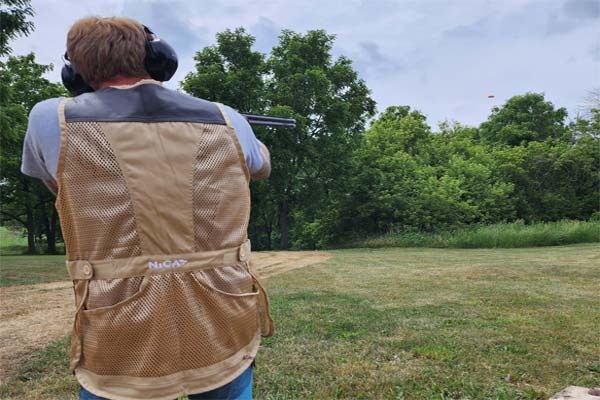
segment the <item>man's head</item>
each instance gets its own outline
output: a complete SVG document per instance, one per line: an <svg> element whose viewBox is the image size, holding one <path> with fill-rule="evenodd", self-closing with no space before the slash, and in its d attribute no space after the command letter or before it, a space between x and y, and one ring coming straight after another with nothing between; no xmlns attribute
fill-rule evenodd
<svg viewBox="0 0 600 400"><path fill-rule="evenodd" d="M118 77L143 78L150 78L145 68L144 62L148 37L142 25L133 19L118 17L103 18L95 17L86 17L75 22L68 32L67 39L67 54L72 65L88 84L96 88L102 83Z"/></svg>

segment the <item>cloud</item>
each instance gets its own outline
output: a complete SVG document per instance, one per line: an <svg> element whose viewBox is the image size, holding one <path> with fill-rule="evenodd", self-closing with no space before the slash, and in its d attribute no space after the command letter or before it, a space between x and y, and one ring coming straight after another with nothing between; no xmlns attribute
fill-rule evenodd
<svg viewBox="0 0 600 400"><path fill-rule="evenodd" d="M387 57L382 54L379 47L375 42L369 41L359 43L360 47L369 58L369 60L378 64L383 64L391 62Z"/></svg>
<svg viewBox="0 0 600 400"><path fill-rule="evenodd" d="M600 2L596 0L566 0L561 8L558 12L554 12L549 16L547 24L547 32L553 34L564 34L580 28L585 27L588 23L592 23L600 17Z"/></svg>
<svg viewBox="0 0 600 400"><path fill-rule="evenodd" d="M596 62L600 62L600 41L596 41L596 43L589 49L589 53L591 56L592 60Z"/></svg>
<svg viewBox="0 0 600 400"><path fill-rule="evenodd" d="M528 37L537 38L549 35L566 34L574 30L585 27L586 24L600 15L600 0L567 0L563 3L542 1L534 1L523 3L520 7L504 13L491 10L485 15L470 23L453 26L444 32L444 38L449 41L464 40L479 40L484 38L488 40L501 41Z"/></svg>
<svg viewBox="0 0 600 400"><path fill-rule="evenodd" d="M254 36L256 40L255 42L254 49L264 54L268 54L271 50L278 42L278 37L283 27L280 26L271 19L264 16L259 16L258 20L247 31Z"/></svg>
<svg viewBox="0 0 600 400"><path fill-rule="evenodd" d="M196 51L209 44L211 40L208 28L201 26L197 26L191 21L190 14L186 12L187 4L180 1L153 1L147 2L141 8L138 0L126 0L123 4L122 15L131 17L148 26L155 34L169 42L176 50L180 54L185 54Z"/></svg>
<svg viewBox="0 0 600 400"><path fill-rule="evenodd" d="M574 19L580 20L595 19L600 18L600 2L597 0L566 0L563 6L563 9L566 15Z"/></svg>
<svg viewBox="0 0 600 400"><path fill-rule="evenodd" d="M480 19L473 23L466 25L461 25L453 27L449 29L444 32L444 36L448 38L461 40L463 39L480 38L487 34L485 27L491 25L490 17L485 17Z"/></svg>

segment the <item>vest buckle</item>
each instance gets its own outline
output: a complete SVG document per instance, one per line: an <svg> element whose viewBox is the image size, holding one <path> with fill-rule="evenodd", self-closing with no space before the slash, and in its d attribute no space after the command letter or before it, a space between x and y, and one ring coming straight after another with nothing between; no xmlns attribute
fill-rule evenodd
<svg viewBox="0 0 600 400"><path fill-rule="evenodd" d="M251 247L250 240L246 240L239 248L238 253L238 259L243 262L249 260L251 255Z"/></svg>
<svg viewBox="0 0 600 400"><path fill-rule="evenodd" d="M83 266L82 269L83 274L86 280L87 279L91 279L93 276L93 269L92 265L88 262L86 261Z"/></svg>

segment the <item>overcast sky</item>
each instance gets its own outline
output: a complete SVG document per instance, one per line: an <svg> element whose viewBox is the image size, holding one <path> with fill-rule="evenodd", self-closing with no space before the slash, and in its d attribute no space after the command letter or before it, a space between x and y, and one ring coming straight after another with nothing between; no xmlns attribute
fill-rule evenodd
<svg viewBox="0 0 600 400"><path fill-rule="evenodd" d="M556 105L566 107L572 117L592 87L600 87L600 0L363 0L225 0L221 1L191 0L33 0L35 30L29 37L16 39L12 44L14 55L35 51L39 63L54 63L55 69L48 78L58 81L67 30L76 19L90 15L131 17L145 24L175 47L180 59L180 68L168 86L172 88L193 68L193 56L196 51L214 43L215 34L227 28L244 27L257 38L255 49L268 54L284 27L301 33L311 29L324 29L336 36L334 56L344 55L350 58L370 89L380 112L390 105L409 105L425 113L431 126L446 119L476 126L486 119L492 106L501 104L511 96L531 91L542 92ZM494 99L487 99L488 94L496 95Z"/></svg>

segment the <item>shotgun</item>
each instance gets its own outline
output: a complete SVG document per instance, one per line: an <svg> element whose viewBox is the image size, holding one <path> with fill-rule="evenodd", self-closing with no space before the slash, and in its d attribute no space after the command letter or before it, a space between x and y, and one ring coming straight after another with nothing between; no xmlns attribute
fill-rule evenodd
<svg viewBox="0 0 600 400"><path fill-rule="evenodd" d="M273 127L294 128L296 127L296 120L291 118L276 117L272 116L268 116L249 114L240 114L252 125L269 126Z"/></svg>

